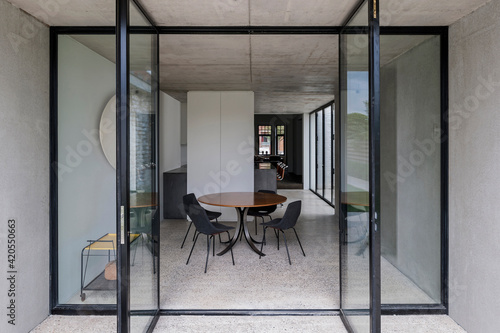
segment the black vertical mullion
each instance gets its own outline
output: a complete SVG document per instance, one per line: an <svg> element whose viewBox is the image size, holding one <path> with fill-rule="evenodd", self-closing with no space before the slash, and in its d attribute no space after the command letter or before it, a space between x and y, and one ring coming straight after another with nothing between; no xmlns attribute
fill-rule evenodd
<svg viewBox="0 0 500 333"><path fill-rule="evenodd" d="M130 250L128 242L129 216L130 204L129 199L130 179L130 174L129 157L130 153L129 138L129 117L130 113L129 106L129 36L128 32L129 22L129 0L116 0L116 88L117 104L116 127L116 164L117 212L116 216L117 220L117 247L118 251L117 262L117 305L118 309L117 324L117 331L121 333L128 333L130 330L130 299L129 295L130 289L130 268L129 264Z"/></svg>
<svg viewBox="0 0 500 333"><path fill-rule="evenodd" d="M378 217L380 210L380 40L379 17L379 2L375 0L369 0L368 5L369 45L369 89L370 101L369 118L370 124L369 128L370 174L369 180L370 186L370 273L370 331L373 333L381 332L381 285L380 280L381 276L380 265L380 241L381 243Z"/></svg>
<svg viewBox="0 0 500 333"><path fill-rule="evenodd" d="M157 190L159 190L160 174L160 160L161 156L159 148L160 146L159 142L160 136L160 117L161 117L159 108L160 104L160 79L159 75L160 67L159 61L160 57L160 43L159 34L157 30L155 34L156 38L156 49L154 63L156 67L155 80L157 105L156 106L157 117L156 136L156 162ZM160 305L160 237L160 216L161 212L157 208L157 213L155 214L154 227L155 225L153 232L156 237L156 248L153 249L158 251L156 260L157 264L156 266L157 272L157 308L159 313ZM157 197L159 200L159 192ZM155 260L154 256L152 260Z"/></svg>
<svg viewBox="0 0 500 333"><path fill-rule="evenodd" d="M441 299L442 305L445 307L448 314L448 299L449 273L448 269L449 253L449 240L448 236L449 232L448 209L449 205L448 200L448 172L449 162L448 158L449 152L449 143L448 110L449 104L448 79L448 55L449 49L448 30L440 32L440 65L441 73L440 77L441 81L441 129L442 133L441 148Z"/></svg>
<svg viewBox="0 0 500 333"><path fill-rule="evenodd" d="M58 173L57 168L55 166L58 160L58 40L59 36L55 30L51 27L50 32L50 125L50 164L49 168L50 172L50 196L49 203L50 207L49 214L50 226L49 224L50 234L50 289L49 306L51 311L59 304L58 295L58 281L59 277L58 264Z"/></svg>

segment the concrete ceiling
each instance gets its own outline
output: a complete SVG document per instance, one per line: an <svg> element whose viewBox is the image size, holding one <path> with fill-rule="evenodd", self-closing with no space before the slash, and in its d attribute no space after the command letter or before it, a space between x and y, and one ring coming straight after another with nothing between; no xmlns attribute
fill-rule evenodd
<svg viewBox="0 0 500 333"><path fill-rule="evenodd" d="M139 0L154 19L157 25L164 26L245 26L249 25L288 26L340 26L359 0L197 0ZM490 0L380 0L380 10L381 24L395 26L428 25L447 26L480 7ZM23 0L7 0L50 26L78 26L115 25L115 0L59 0L45 1Z"/></svg>
<svg viewBox="0 0 500 333"><path fill-rule="evenodd" d="M313 110L334 99L338 73L338 36L323 35L160 35L161 89L184 102L188 90L251 90L255 92L256 113L301 113ZM140 0L159 26L340 26L359 0L182 0ZM459 0L447 1L425 0L381 0L381 25L401 26L424 25L447 26L481 6L489 0ZM7 0L51 26L70 26L115 25L114 0L55 0L51 1ZM398 36L382 39L382 63L388 62L423 41L424 37L409 38ZM114 36L80 36L72 37L114 62L115 50ZM132 70L145 71L149 60L149 40L140 37L133 39ZM132 24L143 24L144 20L134 9L131 15ZM358 54L360 64L366 59L366 55ZM360 15L355 22L367 21Z"/></svg>

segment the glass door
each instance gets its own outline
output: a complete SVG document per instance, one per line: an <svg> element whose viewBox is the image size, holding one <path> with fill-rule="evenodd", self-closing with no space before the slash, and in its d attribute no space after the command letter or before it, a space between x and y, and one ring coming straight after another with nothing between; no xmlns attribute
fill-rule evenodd
<svg viewBox="0 0 500 333"><path fill-rule="evenodd" d="M159 315L159 228L158 189L158 91L158 35L156 29L144 12L133 0L119 1L117 25L118 56L117 67L118 71L117 94L117 157L120 162L117 164L119 201L119 232L120 236L119 257L118 328L118 332L146 332L152 330Z"/></svg>
<svg viewBox="0 0 500 333"><path fill-rule="evenodd" d="M380 332L380 242L377 217L379 196L378 187L379 100L378 83L379 60L378 47L378 4L376 0L366 0L361 2L343 28L340 37L340 121L341 173L340 196L341 209L340 216L341 244L340 248L341 280L341 316L347 328L352 332Z"/></svg>

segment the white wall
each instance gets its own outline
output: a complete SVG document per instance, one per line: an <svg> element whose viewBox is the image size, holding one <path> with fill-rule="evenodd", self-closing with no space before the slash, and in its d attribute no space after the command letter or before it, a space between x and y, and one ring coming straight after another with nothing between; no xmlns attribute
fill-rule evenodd
<svg viewBox="0 0 500 333"><path fill-rule="evenodd" d="M87 240L96 239L107 233L116 233L116 198L116 173L105 157L100 144L98 130L102 112L108 101L115 93L115 65L108 60L67 36L60 36L59 41L59 87L58 132L59 176L58 201L59 289L59 303L68 302L72 296L80 290L80 250L87 244ZM102 270L107 259L103 261L96 258L89 260L88 277L92 279ZM92 303L89 298L85 303Z"/></svg>
<svg viewBox="0 0 500 333"><path fill-rule="evenodd" d="M454 24L450 28L450 69L450 147L449 179L450 253L450 316L470 333L485 333L498 332L500 325L500 281L500 211L498 207L500 183L499 167L500 163L500 114L499 110L500 100L500 0L494 0Z"/></svg>
<svg viewBox="0 0 500 333"><path fill-rule="evenodd" d="M197 197L204 194L235 191L253 191L254 183L254 97L253 92L240 92L236 91L224 92L188 92L187 117L188 163L188 193L194 192ZM222 209L223 214L222 220L235 221L237 217L235 209ZM211 210L218 210L218 207L210 207Z"/></svg>
<svg viewBox="0 0 500 333"><path fill-rule="evenodd" d="M181 103L164 92L160 92L160 131L159 135L160 147L160 177L159 184L160 208L161 216L163 216L163 173L170 170L178 168L181 166Z"/></svg>
<svg viewBox="0 0 500 333"><path fill-rule="evenodd" d="M49 28L14 7L4 0L0 0L0 58L2 63L0 67L0 240L2 258L2 272L0 282L0 299L1 309L0 332L27 332L46 318L49 312ZM7 221L13 217L16 221L16 258L14 270L17 271L15 297L16 317L15 326L8 324L7 309L11 298L7 294L11 284L7 281Z"/></svg>

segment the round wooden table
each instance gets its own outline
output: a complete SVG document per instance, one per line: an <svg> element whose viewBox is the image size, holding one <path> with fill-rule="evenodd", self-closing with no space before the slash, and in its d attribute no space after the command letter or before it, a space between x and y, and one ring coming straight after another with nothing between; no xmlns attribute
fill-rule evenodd
<svg viewBox="0 0 500 333"><path fill-rule="evenodd" d="M248 230L246 221L248 209L252 207L262 207L276 205L285 202L288 198L277 194L257 192L224 192L222 193L218 193L205 195L198 198L199 202L209 205L224 207L233 207L236 209L238 218L236 231L229 244L224 250L217 254L220 256L229 251L234 245L238 239L241 233L243 233L247 242L254 252L262 256L266 256L255 246L255 240L253 240Z"/></svg>

